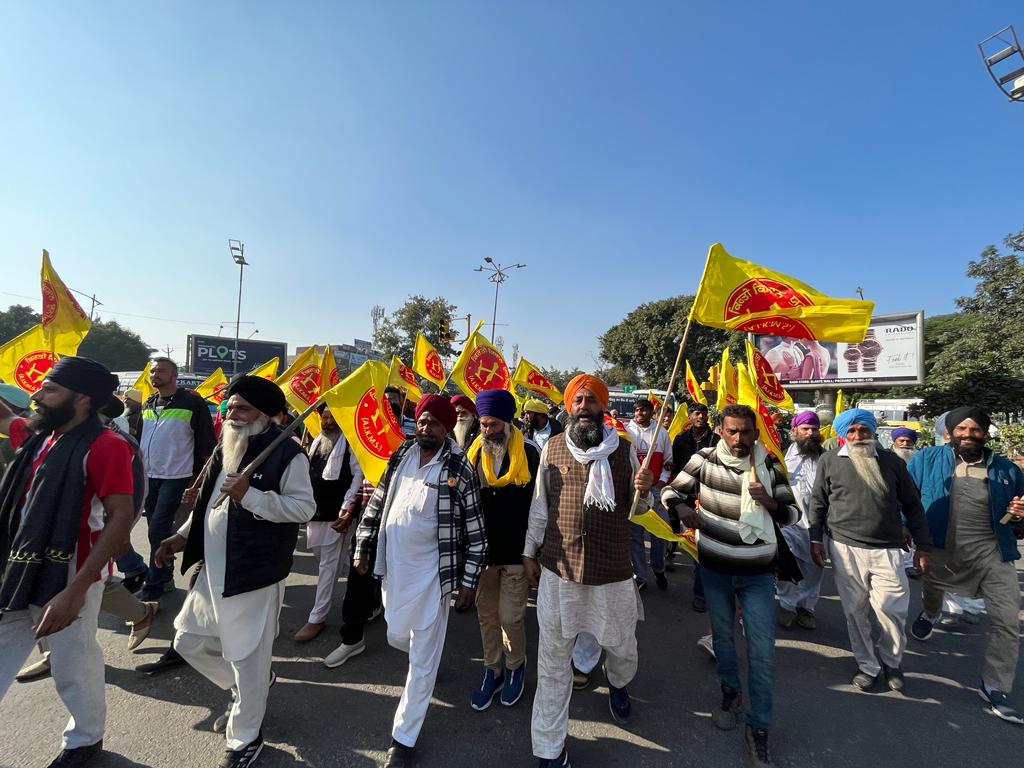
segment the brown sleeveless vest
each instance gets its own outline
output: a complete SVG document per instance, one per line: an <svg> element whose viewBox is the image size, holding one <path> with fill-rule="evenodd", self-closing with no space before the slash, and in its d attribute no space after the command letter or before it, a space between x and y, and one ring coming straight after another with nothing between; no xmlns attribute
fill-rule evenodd
<svg viewBox="0 0 1024 768"><path fill-rule="evenodd" d="M631 578L629 515L633 491L633 474L630 458L630 445L624 438L609 458L614 484L616 505L614 510L601 509L590 505L584 506L584 495L591 465L580 464L567 449L564 433L551 437L546 445L546 464L540 468L546 472L548 520L539 560L541 565L565 579L586 585L599 585L617 582Z"/></svg>

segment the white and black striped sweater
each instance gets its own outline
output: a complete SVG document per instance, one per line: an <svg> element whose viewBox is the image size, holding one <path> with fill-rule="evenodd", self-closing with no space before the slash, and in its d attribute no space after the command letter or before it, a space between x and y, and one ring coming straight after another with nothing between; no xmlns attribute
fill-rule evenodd
<svg viewBox="0 0 1024 768"><path fill-rule="evenodd" d="M759 541L750 544L744 543L739 534L740 498L743 472L726 466L717 455L715 447L703 449L694 454L674 479L662 492L662 501L667 507L692 506L694 499L699 499L699 515L703 527L698 534L698 557L701 565L715 571L738 575L750 575L772 572L776 558L777 544ZM769 454L766 459L772 487L772 496L778 503L777 510L770 514L779 526L793 524L801 517L791 489L775 458Z"/></svg>

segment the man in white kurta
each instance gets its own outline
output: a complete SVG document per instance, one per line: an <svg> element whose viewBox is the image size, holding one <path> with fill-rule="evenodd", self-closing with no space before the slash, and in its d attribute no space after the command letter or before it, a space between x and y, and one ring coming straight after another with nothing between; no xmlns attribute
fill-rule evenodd
<svg viewBox="0 0 1024 768"><path fill-rule="evenodd" d="M175 621L174 648L198 671L224 690L230 690L233 703L220 721L226 732L226 751L221 768L241 768L253 764L262 746L261 728L271 682L272 643L278 632L278 619L285 592L284 580L291 566L289 553L285 562L268 564L281 576L280 580L254 589L239 588L238 563L252 555L236 548L253 543L229 539L229 524L248 514L253 520L288 525L268 535L282 537L282 543L297 535L298 524L309 520L315 510L307 460L292 438L287 438L266 461L271 468L276 454L291 456L283 463L277 490L258 490L238 469L250 460L256 447L269 442L281 432L266 416L276 405L276 398L242 376L241 396L231 389L222 442L211 461L218 474L212 481L207 477L200 488L185 493L186 504L207 498L204 514L197 508L177 534L162 542L158 555L161 560L171 560L173 553L186 548L186 567L193 539L200 535L202 564L198 577ZM269 565L252 560L252 569ZM227 494L223 502L217 503L220 493ZM253 483L259 479L259 471L253 473ZM201 535L192 527L202 526ZM262 403L267 396L274 402Z"/></svg>

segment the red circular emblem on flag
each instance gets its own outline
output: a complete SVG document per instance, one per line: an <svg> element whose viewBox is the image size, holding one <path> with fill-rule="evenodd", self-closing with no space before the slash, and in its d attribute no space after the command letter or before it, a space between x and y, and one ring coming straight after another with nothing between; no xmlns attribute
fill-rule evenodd
<svg viewBox="0 0 1024 768"><path fill-rule="evenodd" d="M356 432L362 445L373 455L381 459L389 458L394 449L390 439L392 436L388 429L388 422L400 435L401 431L389 405L382 406L374 387L370 387L362 396L354 412L354 424Z"/></svg>
<svg viewBox="0 0 1024 768"><path fill-rule="evenodd" d="M527 386L529 387L538 388L543 391L547 391L553 389L552 385L546 377L534 370L530 370L527 376Z"/></svg>
<svg viewBox="0 0 1024 768"><path fill-rule="evenodd" d="M56 317L58 305L56 292L51 282L43 279L41 288L42 298L42 318L41 322L43 326L49 325Z"/></svg>
<svg viewBox="0 0 1024 768"><path fill-rule="evenodd" d="M775 279L759 277L748 279L730 293L724 308L724 320L728 321L751 314L769 312L775 309L787 309L802 306L813 306L814 302L802 293ZM739 322L734 329L750 333L783 335L801 338L814 338L813 333L801 320L781 315L773 315Z"/></svg>
<svg viewBox="0 0 1024 768"><path fill-rule="evenodd" d="M340 381L340 377L336 367L335 367L330 370L328 388L332 388L337 385Z"/></svg>
<svg viewBox="0 0 1024 768"><path fill-rule="evenodd" d="M444 378L444 372L442 362L439 355L435 350L431 349L427 353L424 361L427 373L434 379L441 380Z"/></svg>
<svg viewBox="0 0 1024 768"><path fill-rule="evenodd" d="M318 367L314 365L308 365L292 377L288 385L292 393L308 404L312 404L315 400L319 392L320 384L320 372Z"/></svg>
<svg viewBox="0 0 1024 768"><path fill-rule="evenodd" d="M777 376L769 363L757 350L752 350L752 361L759 390L770 400L775 403L782 402L786 397L785 391Z"/></svg>
<svg viewBox="0 0 1024 768"><path fill-rule="evenodd" d="M403 364L400 364L399 373L400 377L407 383L414 387L418 387L414 374L412 370Z"/></svg>
<svg viewBox="0 0 1024 768"><path fill-rule="evenodd" d="M507 387L509 373L506 363L493 348L481 346L476 348L470 355L466 368L465 380L468 387L475 393L489 389L503 389Z"/></svg>
<svg viewBox="0 0 1024 768"><path fill-rule="evenodd" d="M56 356L46 350L38 350L29 353L22 357L16 364L14 370L14 379L16 384L25 391L33 393L39 389L46 375L56 360Z"/></svg>
<svg viewBox="0 0 1024 768"><path fill-rule="evenodd" d="M776 447L781 448L781 440L773 419L772 415L763 403L759 403L759 409L762 425L768 433L771 445Z"/></svg>
<svg viewBox="0 0 1024 768"><path fill-rule="evenodd" d="M226 394L227 387L227 383L222 383L214 387L209 400L217 404L221 404Z"/></svg>

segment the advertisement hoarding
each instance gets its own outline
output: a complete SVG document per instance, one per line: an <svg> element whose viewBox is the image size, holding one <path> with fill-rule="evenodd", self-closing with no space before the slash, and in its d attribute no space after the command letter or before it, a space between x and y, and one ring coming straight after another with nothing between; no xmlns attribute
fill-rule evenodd
<svg viewBox="0 0 1024 768"><path fill-rule="evenodd" d="M870 388L874 386L887 386L920 384L924 381L923 311L873 316L864 340L859 343L812 341L772 335L753 335L753 342L787 389Z"/></svg>
<svg viewBox="0 0 1024 768"><path fill-rule="evenodd" d="M231 337L188 335L188 355L187 366L196 374L208 375L221 366L227 376L231 376L234 370L235 339ZM287 364L287 344L283 342L238 339L238 372L242 373L266 362L276 356L280 358L281 364L280 373Z"/></svg>

